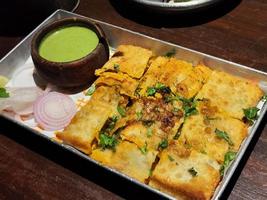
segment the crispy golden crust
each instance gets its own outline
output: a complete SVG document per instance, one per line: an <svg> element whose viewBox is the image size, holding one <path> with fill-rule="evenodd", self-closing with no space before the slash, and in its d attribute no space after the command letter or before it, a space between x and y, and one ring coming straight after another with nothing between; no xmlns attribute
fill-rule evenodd
<svg viewBox="0 0 267 200"><path fill-rule="evenodd" d="M156 133L160 131L154 125L150 127L146 127L141 123L143 122L134 122L129 125L123 130L122 130L121 134L120 134L123 140L131 141L132 142L136 144L139 148L146 147L147 149L156 150L157 150L158 146L162 139L162 138Z"/></svg>
<svg viewBox="0 0 267 200"><path fill-rule="evenodd" d="M242 110L244 109L255 106L260 99L262 97L263 93L258 86L254 83L250 81L235 77L224 72L213 71L208 81L199 92L196 97L200 99L205 98L210 99L212 104L218 107L221 112L225 112L232 117L239 119L242 119L244 115Z"/></svg>
<svg viewBox="0 0 267 200"><path fill-rule="evenodd" d="M183 147L177 143L175 143L161 153L160 160L153 172L149 185L158 189L166 192L178 198L182 197L184 199L208 199L212 196L215 189L220 180L219 168L219 164L214 160L208 157L207 155L199 153L194 150L187 150L182 151ZM195 177L191 172L189 171L193 169L196 173ZM190 153L183 153L187 151Z"/></svg>
<svg viewBox="0 0 267 200"><path fill-rule="evenodd" d="M98 133L101 129L105 123L107 119L115 113L120 98L114 88L104 87L99 87L94 93L90 101L84 106L77 113L74 117L69 125L65 128L63 132L56 133L57 138L61 139L64 143L72 145L87 154L91 153L91 145L93 140L97 137Z"/></svg>
<svg viewBox="0 0 267 200"><path fill-rule="evenodd" d="M95 82L95 84L97 87L102 85L111 86L117 87L120 94L125 95L126 95L132 98L136 98L134 94L135 94L135 91L139 83L138 81L130 77L126 74L121 73L105 72L101 74L101 75Z"/></svg>
<svg viewBox="0 0 267 200"><path fill-rule="evenodd" d="M190 63L172 58L158 57L154 60L153 60L148 70L142 79L141 87L140 85L141 90L140 92L141 96L147 96L146 92L148 87L154 86L158 82L162 83L167 86L175 93L186 98L190 98L194 96L201 89L203 85L207 80L210 75L211 71L209 68L203 65L198 65L194 68L191 63Z"/></svg>
<svg viewBox="0 0 267 200"><path fill-rule="evenodd" d="M185 121L182 131L181 135L185 138L185 142L191 146L198 151L206 154L220 163L224 162L224 156L227 151L231 149L237 151L241 143L247 134L247 129L246 125L242 122L236 119L228 117L222 114L217 113L211 117L208 117L201 114L192 116ZM228 144L228 142L222 138L218 137L215 132L216 129L226 132L229 136L232 142L233 142L233 146Z"/></svg>
<svg viewBox="0 0 267 200"><path fill-rule="evenodd" d="M148 62L151 56L152 56L152 52L149 50L139 47L131 45L120 45L115 53L112 57L101 69L97 70L96 71L96 75L101 75L103 72L108 71L119 71L125 73L134 78L141 78L147 67ZM114 69L114 65L119 67Z"/></svg>
<svg viewBox="0 0 267 200"><path fill-rule="evenodd" d="M96 160L103 164L113 168L126 174L131 177L135 178L141 182L145 182L145 181L149 176L150 170L153 163L156 157L157 152L152 150L148 150L146 153L142 153L140 149L134 144L126 141L121 141L117 146L115 151L114 151L107 149L104 150L100 149L96 149L92 151L91 157Z"/></svg>

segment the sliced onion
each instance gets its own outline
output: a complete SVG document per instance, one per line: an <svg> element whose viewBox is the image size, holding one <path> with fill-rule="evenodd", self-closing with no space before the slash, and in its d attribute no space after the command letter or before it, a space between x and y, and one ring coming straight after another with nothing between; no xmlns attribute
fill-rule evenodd
<svg viewBox="0 0 267 200"><path fill-rule="evenodd" d="M43 94L43 91L37 87L7 87L6 89L11 97L5 98L0 98L0 112L3 110L8 110L20 115L27 115L33 113L33 104L39 96Z"/></svg>
<svg viewBox="0 0 267 200"><path fill-rule="evenodd" d="M75 114L77 109L76 110L76 106L74 102L70 97L60 93L56 92L50 92L39 97L36 102L35 102L33 107L34 113L34 118L41 128L48 131L53 131L62 129L68 125Z"/></svg>

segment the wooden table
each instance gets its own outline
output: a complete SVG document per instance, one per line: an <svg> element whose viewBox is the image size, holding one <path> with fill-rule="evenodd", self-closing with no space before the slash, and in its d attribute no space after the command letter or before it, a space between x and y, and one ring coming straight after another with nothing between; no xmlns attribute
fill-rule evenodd
<svg viewBox="0 0 267 200"><path fill-rule="evenodd" d="M247 0L231 2L226 0L225 4L210 10L201 13L197 13L192 17L186 15L158 17L149 13L150 18L144 16L137 11L119 7L114 8L111 2L106 0L82 0L76 12L83 15L107 22L157 38L164 40L199 51L265 71L267 72L267 0ZM91 173L91 167L81 159L69 153L63 151L46 141L5 121L0 122L0 199L109 199L132 198L147 194L136 189L128 187L123 181L115 182L105 172ZM266 117L261 125L238 171L226 191L225 198L229 195L229 199L267 199L267 130ZM0 59L21 40L24 36L14 36L0 35ZM152 21L152 17L157 18Z"/></svg>

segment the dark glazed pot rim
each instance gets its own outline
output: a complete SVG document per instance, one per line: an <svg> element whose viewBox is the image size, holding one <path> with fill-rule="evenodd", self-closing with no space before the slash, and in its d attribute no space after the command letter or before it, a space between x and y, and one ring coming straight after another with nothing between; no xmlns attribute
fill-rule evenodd
<svg viewBox="0 0 267 200"><path fill-rule="evenodd" d="M78 63L82 63L87 62L100 50L101 46L101 44L103 44L105 48L106 54L109 55L109 50L107 42L105 38L105 35L103 31L99 25L87 19L74 17L70 17L72 18L67 18L55 21L45 26L36 33L33 38L31 44L31 51L32 57L34 57L43 63L48 63L53 66L63 68L69 68L76 67ZM88 28L95 32L99 39L99 42L95 49L91 52L85 56L79 59L71 61L65 62L56 62L48 60L44 58L39 55L39 47L40 43L45 36L51 32L58 29L62 27L66 27L72 26L76 25Z"/></svg>

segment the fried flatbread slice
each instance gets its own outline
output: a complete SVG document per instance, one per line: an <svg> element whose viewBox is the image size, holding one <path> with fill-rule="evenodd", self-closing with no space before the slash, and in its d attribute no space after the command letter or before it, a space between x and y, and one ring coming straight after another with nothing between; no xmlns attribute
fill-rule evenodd
<svg viewBox="0 0 267 200"><path fill-rule="evenodd" d="M95 82L95 84L97 87L102 85L111 86L117 87L120 94L126 95L132 98L136 98L135 93L135 91L138 86L139 82L136 80L130 77L126 74L121 73L105 72L101 74L101 75Z"/></svg>
<svg viewBox="0 0 267 200"><path fill-rule="evenodd" d="M156 157L157 153L156 151L149 150L145 153L140 150L135 144L125 141L120 141L120 143L116 146L116 150L115 151L108 149L102 150L104 149L96 149L92 151L91 158L92 158L98 161L103 164L115 169L123 173L140 181L141 182L145 182L145 181L149 176L151 167Z"/></svg>
<svg viewBox="0 0 267 200"><path fill-rule="evenodd" d="M225 112L232 117L239 119L242 119L244 116L243 109L255 106L260 99L262 97L263 93L256 83L230 75L224 72L213 71L207 83L205 84L197 95L196 98L200 99L205 98L209 99L213 105L218 107L221 112Z"/></svg>
<svg viewBox="0 0 267 200"><path fill-rule="evenodd" d="M64 143L69 144L82 151L88 155L91 151L91 146L92 142L97 136L99 132L105 123L107 119L117 112L117 106L120 99L119 95L114 88L110 87L99 87L93 94L89 102L78 111L74 117L69 125L65 128L63 132L56 133L57 138L61 139Z"/></svg>
<svg viewBox="0 0 267 200"><path fill-rule="evenodd" d="M210 199L213 194L216 187L220 180L220 176L219 171L220 166L217 162L206 155L198 152L193 149L187 149L181 145L177 142L172 144L166 149L161 153L159 162L156 166L153 172L152 176L150 180L149 185L169 194L179 199L199 199L203 200Z"/></svg>
<svg viewBox="0 0 267 200"><path fill-rule="evenodd" d="M146 68L150 58L152 57L152 51L149 50L144 48L131 45L120 45L117 49L115 53L103 67L95 72L95 74L99 76L100 75L104 72L107 71L114 71L121 72L125 73L134 78L140 79L143 74Z"/></svg>
<svg viewBox="0 0 267 200"><path fill-rule="evenodd" d="M119 120L114 130L118 129L118 126L126 126L121 132L120 134L123 139L133 142L140 148L146 146L152 149L157 150L160 142L165 139L172 139L176 133L183 121L183 112L181 107L174 107L174 105L165 103L163 99L156 98L142 98L134 101L133 105L129 109L126 114L126 117Z"/></svg>
<svg viewBox="0 0 267 200"><path fill-rule="evenodd" d="M155 124L148 127L144 126L141 121L137 121L133 123L132 123L126 127L126 128L121 131L120 135L124 141L125 140L135 143L139 148L146 148L152 150L157 150L159 144L166 136L165 132L164 134L160 129L159 130Z"/></svg>
<svg viewBox="0 0 267 200"><path fill-rule="evenodd" d="M192 64L185 61L175 59L175 58L158 57L154 60L153 60L149 68L142 79L140 87L141 88L140 95L143 96L147 96L147 89L154 86L158 83L161 83L170 88L172 92L183 97L188 98L195 96L197 92L201 89L203 85L208 79L211 72L211 69L203 65L198 65L194 67Z"/></svg>
<svg viewBox="0 0 267 200"><path fill-rule="evenodd" d="M221 113L217 113L211 116L206 116L202 114L190 116L188 119L186 119L181 132L181 137L185 139L185 143L191 146L198 151L206 154L220 163L223 163L225 153L227 153L230 149L234 151L238 151L240 145L244 139L247 135L247 126L241 121L237 119L232 118ZM228 136L230 140L230 142L217 135L223 132Z"/></svg>

